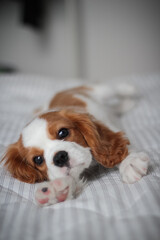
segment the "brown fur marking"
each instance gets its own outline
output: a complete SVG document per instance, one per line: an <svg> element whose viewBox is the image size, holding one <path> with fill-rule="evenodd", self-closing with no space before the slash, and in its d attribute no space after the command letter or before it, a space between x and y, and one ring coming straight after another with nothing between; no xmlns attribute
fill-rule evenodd
<svg viewBox="0 0 160 240"><path fill-rule="evenodd" d="M63 111L59 111L61 112L51 112L44 114L43 114L39 117L47 120L48 126L48 137L53 140L56 139L58 139L58 131L62 128L66 128L69 130L69 134L65 139L65 141L68 141L75 142L85 147L87 147L87 145L84 138L82 134L73 122L67 117L63 113Z"/></svg>
<svg viewBox="0 0 160 240"><path fill-rule="evenodd" d="M17 140L19 141L15 143L10 145L5 155L2 160L3 162L4 158L6 160L5 165L9 171L12 175L14 177L20 180L21 181L29 183L41 182L45 180L47 180L48 176L47 175L47 167L45 162L43 162L41 166L36 166L36 165L33 161L33 157L36 156L43 155L43 150L42 150L35 148L24 148L21 137Z"/></svg>
<svg viewBox="0 0 160 240"><path fill-rule="evenodd" d="M92 89L85 87L81 86L83 87L79 87L63 91L59 93L57 93L51 101L49 105L49 109L51 109L57 107L65 107L74 106L79 107L86 108L86 103L83 101L75 97L74 95L79 94L84 96L88 96L87 92Z"/></svg>

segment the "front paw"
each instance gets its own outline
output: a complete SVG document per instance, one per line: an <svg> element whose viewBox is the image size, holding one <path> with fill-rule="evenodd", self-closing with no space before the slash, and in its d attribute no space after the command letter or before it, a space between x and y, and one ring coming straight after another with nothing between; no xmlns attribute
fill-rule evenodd
<svg viewBox="0 0 160 240"><path fill-rule="evenodd" d="M72 199L76 190L76 184L72 177L68 177L70 176L63 178L59 178L52 181L40 183L36 191L35 196L36 203L41 206L45 206L55 204L61 202L62 202L68 199Z"/></svg>
<svg viewBox="0 0 160 240"><path fill-rule="evenodd" d="M128 183L133 183L140 180L144 175L146 175L148 168L149 162L149 158L147 154L143 152L135 153L137 152L131 152L122 162L119 168L120 172L123 182Z"/></svg>

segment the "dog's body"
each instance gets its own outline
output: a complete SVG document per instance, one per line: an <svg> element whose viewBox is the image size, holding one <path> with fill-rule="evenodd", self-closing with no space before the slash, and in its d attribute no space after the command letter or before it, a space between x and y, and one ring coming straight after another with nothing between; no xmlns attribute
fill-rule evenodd
<svg viewBox="0 0 160 240"><path fill-rule="evenodd" d="M122 113L133 106L133 97L135 93L134 88L129 85L121 85L114 87L96 85L92 87L79 87L63 91L55 95L46 108L42 109L45 112L40 114L24 128L20 137L17 142L9 146L5 156L6 162L5 164L13 176L25 182L32 183L48 180L53 182L48 183L44 182L37 191L36 198L39 204L52 204L70 198L81 189L80 176L84 169L89 167L93 158L105 167L110 167L119 166L121 176L123 181L127 183L132 183L140 179L147 172L148 164L148 156L144 153L131 152L130 144L124 133L118 130L114 123L116 114Z"/></svg>

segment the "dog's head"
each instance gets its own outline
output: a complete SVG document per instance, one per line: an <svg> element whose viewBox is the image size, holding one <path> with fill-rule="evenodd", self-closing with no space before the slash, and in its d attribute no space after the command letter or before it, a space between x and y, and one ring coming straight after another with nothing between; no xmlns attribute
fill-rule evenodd
<svg viewBox="0 0 160 240"><path fill-rule="evenodd" d="M111 167L120 162L128 152L126 146L128 144L128 140L123 137L123 132L114 133L97 121L90 115L86 113L78 113L71 111L61 110L63 111L50 112L43 114L36 118L24 128L17 142L9 146L3 159L6 159L5 164L12 175L22 181L30 183L39 182L46 180L52 180L56 178L71 175L78 178L85 168L89 167L93 157L94 158L106 167Z"/></svg>

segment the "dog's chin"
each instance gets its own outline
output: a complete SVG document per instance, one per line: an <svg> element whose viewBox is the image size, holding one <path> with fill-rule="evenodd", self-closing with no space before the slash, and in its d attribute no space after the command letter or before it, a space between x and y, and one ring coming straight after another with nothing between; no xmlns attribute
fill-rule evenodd
<svg viewBox="0 0 160 240"><path fill-rule="evenodd" d="M80 163L82 164L79 164L70 168L68 171L68 175L72 177L73 177L73 178L78 180L79 179L82 172L84 171L85 167L85 163Z"/></svg>
<svg viewBox="0 0 160 240"><path fill-rule="evenodd" d="M78 164L73 166L69 165L67 165L61 168L59 168L59 170L57 174L55 174L51 172L49 172L49 180L51 180L51 181L56 179L58 178L62 178L68 176L73 177L73 178L78 180L79 179L81 174L84 170L86 168L85 163L80 163Z"/></svg>

